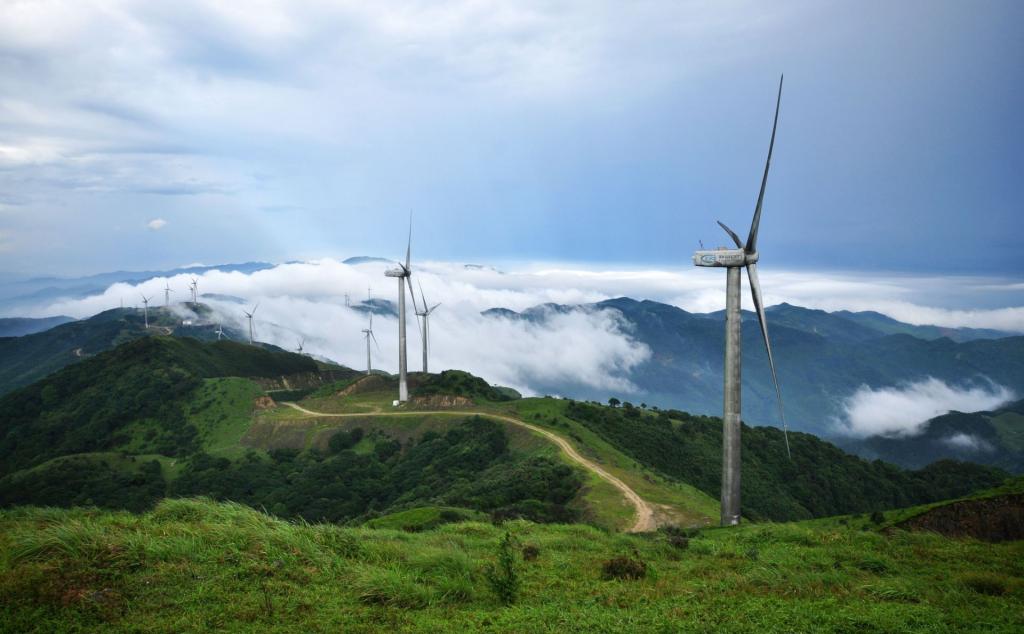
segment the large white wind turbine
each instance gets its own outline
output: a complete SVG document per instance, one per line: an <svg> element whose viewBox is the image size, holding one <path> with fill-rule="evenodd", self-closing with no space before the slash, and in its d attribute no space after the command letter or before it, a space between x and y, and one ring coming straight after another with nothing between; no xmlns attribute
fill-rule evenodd
<svg viewBox="0 0 1024 634"><path fill-rule="evenodd" d="M782 420L787 452L789 454L788 435L780 390L769 340L763 301L756 266L758 259L757 240L762 207L776 133L783 80L780 78L775 115L766 164L752 222L746 243L741 242L737 234L720 221L718 223L736 244L736 249L699 250L693 255L695 266L727 268L726 325L724 383L723 444L723 470L721 494L721 525L726 526L739 524L741 511L740 505L741 359L740 268L746 267L754 304L758 318L778 399L780 416Z"/></svg>
<svg viewBox="0 0 1024 634"><path fill-rule="evenodd" d="M218 339L219 342L225 333L223 332L222 325L218 323L218 328L216 332Z"/></svg>
<svg viewBox="0 0 1024 634"><path fill-rule="evenodd" d="M367 366L367 375L371 374L372 370L370 342L371 338L379 351L379 344L378 344L372 329L372 321L373 313L371 309L369 313L369 328L361 330L364 334L366 346Z"/></svg>
<svg viewBox="0 0 1024 634"><path fill-rule="evenodd" d="M191 278L190 287L193 299L193 305L196 305L198 302L198 280L195 278Z"/></svg>
<svg viewBox="0 0 1024 634"><path fill-rule="evenodd" d="M423 350L423 372L428 373L429 337L429 318L433 311L442 304L438 303L428 308L428 305L422 288L422 284L419 284L421 295L422 305L422 309L416 308L416 316L421 319L421 334Z"/></svg>
<svg viewBox="0 0 1024 634"><path fill-rule="evenodd" d="M406 283L411 276L411 232L412 226L410 217L409 233L405 263L399 263L398 268L387 270L385 276L398 278L399 358L399 396L398 401L402 403L408 401L406 341L406 312L405 303ZM410 284L409 290L415 303L415 296Z"/></svg>
<svg viewBox="0 0 1024 634"><path fill-rule="evenodd" d="M152 297L148 297L141 295L144 305L144 320L145 328L148 329L148 304Z"/></svg>
<svg viewBox="0 0 1024 634"><path fill-rule="evenodd" d="M174 292L169 286L169 282L165 282L165 307L169 307L169 297L170 293Z"/></svg>
<svg viewBox="0 0 1024 634"><path fill-rule="evenodd" d="M254 343L253 326L253 322L254 314L259 304L258 302L252 309L251 311L243 311L247 318L249 323L249 342L251 346Z"/></svg>

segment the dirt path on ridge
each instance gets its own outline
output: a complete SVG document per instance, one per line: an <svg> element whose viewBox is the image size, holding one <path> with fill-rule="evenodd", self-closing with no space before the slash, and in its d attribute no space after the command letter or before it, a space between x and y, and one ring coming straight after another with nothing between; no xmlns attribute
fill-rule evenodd
<svg viewBox="0 0 1024 634"><path fill-rule="evenodd" d="M475 415L499 420L525 428L541 435L559 447L570 459L616 487L635 508L635 522L627 532L639 533L655 530L654 509L630 487L618 478L578 453L570 442L550 431L518 419L502 415L479 411L416 411L333 414L313 411L292 402L280 403L308 415L316 417L378 417L424 415L439 415L458 416Z"/></svg>

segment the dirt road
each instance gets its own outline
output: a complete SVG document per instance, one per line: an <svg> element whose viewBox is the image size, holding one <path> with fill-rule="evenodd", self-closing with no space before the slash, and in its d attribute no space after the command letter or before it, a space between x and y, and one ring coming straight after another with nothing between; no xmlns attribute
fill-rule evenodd
<svg viewBox="0 0 1024 634"><path fill-rule="evenodd" d="M550 431L515 418L481 411L415 411L333 414L313 411L291 402L283 402L282 404L311 416L320 417L353 417L435 415L461 416L474 415L495 419L526 428L543 436L558 446L566 456L586 469L594 473L621 491L624 496L635 508L635 522L628 532L648 532L656 529L653 508L625 483L596 464L579 454L567 440Z"/></svg>

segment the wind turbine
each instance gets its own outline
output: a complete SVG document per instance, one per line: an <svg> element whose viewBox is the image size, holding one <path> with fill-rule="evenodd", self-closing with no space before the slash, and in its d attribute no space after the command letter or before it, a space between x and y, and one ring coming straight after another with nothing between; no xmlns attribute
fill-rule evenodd
<svg viewBox="0 0 1024 634"><path fill-rule="evenodd" d="M416 310L417 318L422 318L421 330L423 350L423 372L427 374L428 370L429 336L429 317L435 309L441 305L440 302L429 308L423 292L422 285L418 284L421 294L422 306L422 310Z"/></svg>
<svg viewBox="0 0 1024 634"><path fill-rule="evenodd" d="M148 329L148 304L151 298L152 297L148 297L141 295L144 305L144 318L145 328Z"/></svg>
<svg viewBox="0 0 1024 634"><path fill-rule="evenodd" d="M399 396L398 401L402 403L408 400L406 342L406 313L405 302L406 282L411 276L411 231L412 227L410 214L409 233L405 263L399 263L399 267L385 272L386 277L394 277L398 279L399 334ZM415 310L415 295L410 286L409 290L412 295Z"/></svg>
<svg viewBox="0 0 1024 634"><path fill-rule="evenodd" d="M737 525L740 520L740 508L741 360L740 267L746 267L752 295L766 349L782 421L787 452L789 456L788 434L780 390L769 340L763 301L756 266L758 259L757 240L762 207L776 133L782 86L782 77L780 77L775 116L764 173L747 241L743 243L735 232L720 221L718 223L735 243L737 249L698 250L693 257L694 266L727 268L726 323L724 380L723 447L723 470L721 494L721 525L726 526Z"/></svg>
<svg viewBox="0 0 1024 634"><path fill-rule="evenodd" d="M169 307L169 294L175 291L169 288L169 282L165 282L165 307Z"/></svg>
<svg viewBox="0 0 1024 634"><path fill-rule="evenodd" d="M257 303L252 309L251 311L243 311L247 318L249 322L249 342L251 346L254 343L253 332L253 318L259 303Z"/></svg>
<svg viewBox="0 0 1024 634"><path fill-rule="evenodd" d="M220 341L222 337L225 333L223 332L222 325L218 323L218 328L216 332L216 333L218 337L218 341Z"/></svg>
<svg viewBox="0 0 1024 634"><path fill-rule="evenodd" d="M303 354L304 338L305 337L301 338L298 344L297 350L296 350L298 354Z"/></svg>
<svg viewBox="0 0 1024 634"><path fill-rule="evenodd" d="M194 305L198 303L198 280L195 278L191 278L190 286L193 298L193 303Z"/></svg>
<svg viewBox="0 0 1024 634"><path fill-rule="evenodd" d="M366 342L367 366L367 375L370 375L372 370L370 342L371 338L379 351L379 344L378 344L372 329L372 321L373 313L371 309L369 316L369 325L368 329L362 329Z"/></svg>

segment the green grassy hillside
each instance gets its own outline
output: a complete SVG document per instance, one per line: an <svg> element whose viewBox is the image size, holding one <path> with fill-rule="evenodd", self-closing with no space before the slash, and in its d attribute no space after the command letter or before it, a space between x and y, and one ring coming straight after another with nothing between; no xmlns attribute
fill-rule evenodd
<svg viewBox="0 0 1024 634"><path fill-rule="evenodd" d="M638 632L723 631L746 632L1019 632L1024 626L1024 542L989 544L897 530L884 533L864 517L707 530L689 538L667 534L636 536L612 534L584 525L540 525L516 520L501 526L475 522L451 523L421 533L286 522L247 507L199 500L172 500L142 515L83 510L23 509L0 512L0 630L16 632L113 631L150 632L213 631L476 632Z"/></svg>
<svg viewBox="0 0 1024 634"><path fill-rule="evenodd" d="M942 461L917 471L908 471L880 461L868 462L810 434L790 433L791 459L787 457L782 431L773 427L744 427L742 435L742 491L744 515L753 519L790 520L908 506L966 494L1001 483L1009 474L999 469L964 462ZM568 419L584 426L643 465L667 477L686 482L713 496L718 494L721 475L721 421L716 418L690 415L676 410L648 412L634 406L611 407L594 404L558 401L556 421Z"/></svg>
<svg viewBox="0 0 1024 634"><path fill-rule="evenodd" d="M715 522L720 472L720 422L716 419L628 406L617 408L550 398L517 399L464 372L450 371L437 375L412 375L412 402L394 409L395 377L323 371L308 357L227 342L209 342L157 336L133 341L69 367L44 380L0 398L5 433L0 438L0 505L33 504L82 505L142 510L165 496L205 495L265 508L282 517L351 523L420 507L463 507L499 517L524 517L539 521L582 521L610 529L629 529L643 511L599 468L647 502L654 525L702 526ZM858 459L811 435L793 435L794 460L786 460L780 432L771 428L746 428L744 436L744 511L748 519L786 520L893 508L958 496L998 484L1007 474L998 470L947 461L916 472ZM319 377L321 388L300 388L280 376ZM555 445L557 437L595 467L584 468ZM266 396L301 398L298 409L273 402Z"/></svg>

